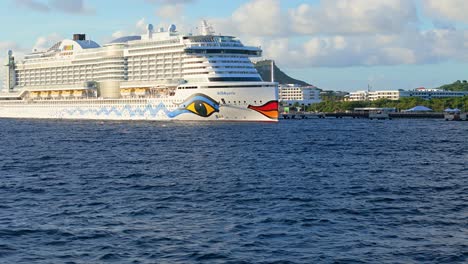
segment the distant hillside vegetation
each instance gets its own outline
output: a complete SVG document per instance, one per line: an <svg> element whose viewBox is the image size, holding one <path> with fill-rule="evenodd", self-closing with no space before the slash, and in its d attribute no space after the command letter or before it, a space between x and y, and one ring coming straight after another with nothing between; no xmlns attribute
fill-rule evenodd
<svg viewBox="0 0 468 264"><path fill-rule="evenodd" d="M448 91L468 91L468 82L465 80L461 81L459 80L451 84L444 85L438 88Z"/></svg>
<svg viewBox="0 0 468 264"><path fill-rule="evenodd" d="M275 79L274 81L279 83L280 84L298 84L304 86L308 86L312 85L303 81L295 79L289 76L281 70L275 64L274 71ZM259 61L255 63L254 62L255 67L261 76L264 81L271 81L271 60L262 60L264 61Z"/></svg>

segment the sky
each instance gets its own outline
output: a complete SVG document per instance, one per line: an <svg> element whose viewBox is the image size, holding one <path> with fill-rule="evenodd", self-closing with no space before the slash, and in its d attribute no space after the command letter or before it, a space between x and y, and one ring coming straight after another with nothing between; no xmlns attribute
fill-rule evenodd
<svg viewBox="0 0 468 264"><path fill-rule="evenodd" d="M375 90L413 89L419 87L435 87L458 80L468 79L468 4L465 0L249 0L231 0L227 1L213 0L0 0L0 58L3 63L9 49L13 50L16 57L20 58L34 49L42 50L65 38L71 38L73 33L86 33L88 37L102 44L118 37L143 33L148 23L152 23L157 28L176 24L179 32L196 33L201 20L206 19L217 33L238 36L245 45L262 46L264 59L273 59L280 68L292 77L306 81L323 89L330 90L353 91L367 89L368 84Z"/></svg>

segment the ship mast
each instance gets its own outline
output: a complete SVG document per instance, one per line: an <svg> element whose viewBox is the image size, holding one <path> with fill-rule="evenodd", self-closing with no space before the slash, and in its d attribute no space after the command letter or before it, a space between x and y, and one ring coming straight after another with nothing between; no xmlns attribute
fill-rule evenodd
<svg viewBox="0 0 468 264"><path fill-rule="evenodd" d="M10 49L8 52L8 57L6 62L4 66L5 66L5 70L6 74L5 79L5 90L10 93L16 84L15 67L15 62L14 58L13 53Z"/></svg>
<svg viewBox="0 0 468 264"><path fill-rule="evenodd" d="M271 82L274 82L274 77L275 79L274 72L274 60L271 60Z"/></svg>

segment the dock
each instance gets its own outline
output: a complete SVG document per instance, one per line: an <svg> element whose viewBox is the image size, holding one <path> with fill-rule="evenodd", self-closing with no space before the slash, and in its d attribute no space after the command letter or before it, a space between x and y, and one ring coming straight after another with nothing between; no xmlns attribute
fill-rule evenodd
<svg viewBox="0 0 468 264"><path fill-rule="evenodd" d="M305 112L296 112L294 113L280 113L280 119L300 119L319 118L326 118L326 114L324 113Z"/></svg>
<svg viewBox="0 0 468 264"><path fill-rule="evenodd" d="M280 113L280 119L297 119L330 118L354 118L352 119L360 118L369 119L369 112L334 112L326 113L304 112L297 112L291 113ZM387 119L398 119L402 118L411 119L444 119L444 112L426 112L422 113L414 112L390 112Z"/></svg>

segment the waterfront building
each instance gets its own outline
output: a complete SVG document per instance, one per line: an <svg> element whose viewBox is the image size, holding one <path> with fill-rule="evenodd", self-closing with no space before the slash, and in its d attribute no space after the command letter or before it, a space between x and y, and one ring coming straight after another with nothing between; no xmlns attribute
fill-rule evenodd
<svg viewBox="0 0 468 264"><path fill-rule="evenodd" d="M392 90L370 91L361 91L351 92L346 98L347 101L374 101L382 99L393 100L399 100L402 98L412 97L416 97L428 100L432 98L442 98L459 97L468 96L468 91L446 91L439 89L418 88L413 90L408 91L402 90Z"/></svg>
<svg viewBox="0 0 468 264"><path fill-rule="evenodd" d="M430 89L422 87L421 87L405 93L405 97L418 97L427 100L434 98L444 98L459 97L468 96L468 91L447 91L439 89Z"/></svg>
<svg viewBox="0 0 468 264"><path fill-rule="evenodd" d="M405 91L401 90L383 90L381 91L363 91L351 92L348 97L346 97L347 102L348 101L374 101L382 99L393 100L398 100L402 97L404 96Z"/></svg>
<svg viewBox="0 0 468 264"><path fill-rule="evenodd" d="M370 101L374 101L382 99L393 100L399 100L403 95L404 97L404 91L402 90L386 90L388 91L383 90L381 91L370 91L368 95Z"/></svg>
<svg viewBox="0 0 468 264"><path fill-rule="evenodd" d="M345 100L348 101L367 101L368 99L368 91L357 91L355 92L350 92L348 96L345 96Z"/></svg>
<svg viewBox="0 0 468 264"><path fill-rule="evenodd" d="M301 86L293 84L289 84L285 85L279 85L279 101L283 103L291 105L297 103L304 105L309 105L321 102L320 94L321 90L314 86Z"/></svg>

